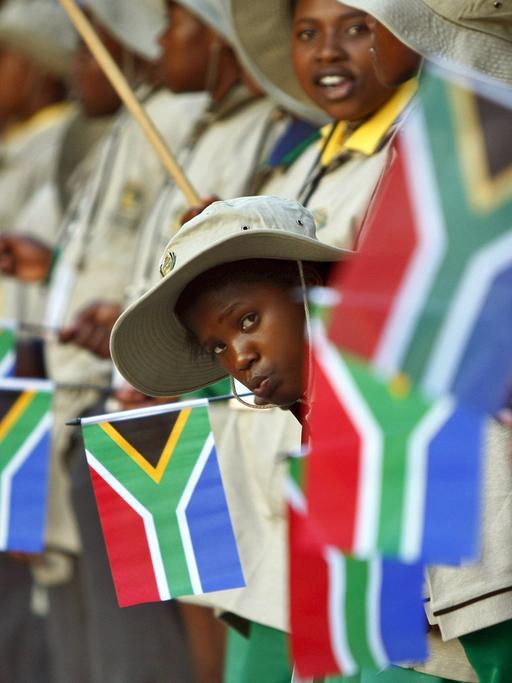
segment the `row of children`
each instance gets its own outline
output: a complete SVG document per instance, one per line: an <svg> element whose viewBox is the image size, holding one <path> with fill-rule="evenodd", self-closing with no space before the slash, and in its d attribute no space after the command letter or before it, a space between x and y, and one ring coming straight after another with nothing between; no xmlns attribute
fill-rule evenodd
<svg viewBox="0 0 512 683"><path fill-rule="evenodd" d="M448 62L451 68L474 70L510 85L512 78L510 3L426 0L355 0L349 5L332 0L248 1L179 0L165 3L85 0L89 15L205 201L189 211L177 188L164 175L155 157L129 118L104 80L91 87L85 76L85 55L77 62L75 82L84 103L88 86L102 103L82 112L89 132L91 120L112 114L107 131L77 157L77 143L84 135L69 126L58 160L62 168L65 149L73 148L74 180L63 209L54 196L55 159L1 227L0 268L26 284L16 284L6 303L24 335L35 324L56 332L45 344L46 369L57 388L46 558L33 565L33 577L49 601L46 622L52 645L53 680L173 680L283 682L293 677L287 655L288 593L283 451L297 449L301 439L297 404L307 402L302 374L302 331L307 312L289 296L290 290L325 282L329 264L358 246L364 219L393 156L393 137L407 114L424 56ZM63 424L70 417L99 410L107 393L125 408L200 389L229 375L254 392L260 411L232 402L212 408L211 418L248 587L212 595L181 605L153 605L121 612L116 607L80 442ZM502 546L509 530L510 432L493 421L489 426L483 561L472 569L428 571L432 655L426 664L379 673L365 672L356 680L507 681L509 676L511 556ZM113 333L112 352L119 370L131 382L113 391L108 339L114 322L127 306ZM226 650L223 627L204 606L211 606L230 625ZM43 0L11 0L1 13L16 5L32 8ZM195 674L189 674L183 639L187 639ZM224 384L208 391L227 392ZM31 162L22 171L30 178ZM161 47L157 68L152 62Z"/></svg>

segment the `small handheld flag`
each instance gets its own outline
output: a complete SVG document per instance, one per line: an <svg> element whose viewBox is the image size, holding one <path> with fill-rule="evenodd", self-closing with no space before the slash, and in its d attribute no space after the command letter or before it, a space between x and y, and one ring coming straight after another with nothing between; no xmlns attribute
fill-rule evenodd
<svg viewBox="0 0 512 683"><path fill-rule="evenodd" d="M123 606L240 587L245 585L220 473L215 446L211 432L207 406L136 418L82 425L87 456L119 604Z"/></svg>
<svg viewBox="0 0 512 683"><path fill-rule="evenodd" d="M408 661L423 661L427 656L426 624L422 601L423 567L419 564L406 564L376 557L368 561L359 561L345 556L333 547L324 544L316 526L308 513L305 500L295 479L290 479L288 493L290 516L290 589L292 653L298 674L304 678L340 673L349 677L363 669L378 670L390 664Z"/></svg>
<svg viewBox="0 0 512 683"><path fill-rule="evenodd" d="M481 458L485 417L478 412L459 405L449 396L430 401L398 378L394 384L380 379L367 366L340 352L326 336L322 322L317 318L313 324L313 351L315 386L308 422L311 434L310 453L305 484L310 514L320 527L327 542L358 558L368 558L376 553L410 562L457 564L477 557L480 506Z"/></svg>
<svg viewBox="0 0 512 683"><path fill-rule="evenodd" d="M0 379L0 550L36 553L43 550L50 449L52 389L51 383L43 381L19 379Z"/></svg>
<svg viewBox="0 0 512 683"><path fill-rule="evenodd" d="M417 104L397 138L396 157L370 215L359 255L346 265L339 282L343 297L334 315L330 335L337 346L366 360L388 378L402 372L430 398L448 394L491 415L503 406L512 381L512 159L512 140L510 133L512 110L509 103L498 104L499 92L493 101L427 71L418 93Z"/></svg>

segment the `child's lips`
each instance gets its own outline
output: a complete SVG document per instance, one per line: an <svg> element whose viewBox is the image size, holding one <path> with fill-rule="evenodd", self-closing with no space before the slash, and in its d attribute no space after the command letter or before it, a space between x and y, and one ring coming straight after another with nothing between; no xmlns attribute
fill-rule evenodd
<svg viewBox="0 0 512 683"><path fill-rule="evenodd" d="M251 389L255 396L259 398L264 398L270 396L274 390L275 386L275 379L271 376L266 377L259 377L255 378L251 384Z"/></svg>
<svg viewBox="0 0 512 683"><path fill-rule="evenodd" d="M314 77L313 81L317 89L326 100L333 101L343 100L351 96L355 90L356 84L354 76L345 71L340 71L336 72L327 72L321 73Z"/></svg>

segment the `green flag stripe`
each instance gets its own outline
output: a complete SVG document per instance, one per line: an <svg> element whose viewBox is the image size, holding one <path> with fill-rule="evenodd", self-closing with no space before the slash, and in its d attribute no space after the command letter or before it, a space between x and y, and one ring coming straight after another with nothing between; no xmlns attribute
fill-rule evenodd
<svg viewBox="0 0 512 683"><path fill-rule="evenodd" d="M0 362L10 352L14 351L14 334L9 330L0 330Z"/></svg>
<svg viewBox="0 0 512 683"><path fill-rule="evenodd" d="M457 127L462 124L457 119L454 103L455 99L467 96L454 86L433 79L426 92L420 93L427 124L427 134L431 133L429 139L436 176L435 183L445 218L445 224L448 235L447 251L425 301L420 318L408 343L408 349L404 357L403 370L416 379L420 379L428 364L431 352L439 335L443 321L438 315L436 302L452 300L456 292L468 261L474 251L490 243L497 238L509 227L510 202L490 213L478 213L471 208L463 173L461 153L459 149L460 141L457 135ZM453 165L445 163L445 159L457 159L459 163L455 174ZM429 89L437 91L432 94Z"/></svg>
<svg viewBox="0 0 512 683"><path fill-rule="evenodd" d="M44 415L49 412L51 405L51 394L43 392L36 392L33 398L11 427L1 442L0 447L0 471L3 471L19 450L40 422Z"/></svg>
<svg viewBox="0 0 512 683"><path fill-rule="evenodd" d="M367 606L369 578L369 564L365 562L359 562L350 558L345 558L346 586L344 609L348 643L354 660L362 668L378 668L368 641Z"/></svg>
<svg viewBox="0 0 512 683"><path fill-rule="evenodd" d="M381 500L380 505L378 547L381 552L395 555L400 552L403 518L403 511L408 480L407 476L408 452L410 437L418 424L428 412L430 407L428 403L416 394L411 393L402 399L392 395L389 386L377 380L359 363L346 359L348 369L372 415L379 425L383 435L384 453L382 468Z"/></svg>

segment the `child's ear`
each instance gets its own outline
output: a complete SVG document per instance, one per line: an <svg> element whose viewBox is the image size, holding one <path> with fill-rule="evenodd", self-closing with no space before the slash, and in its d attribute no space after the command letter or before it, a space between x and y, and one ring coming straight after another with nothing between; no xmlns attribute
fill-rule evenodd
<svg viewBox="0 0 512 683"><path fill-rule="evenodd" d="M308 287L321 287L325 286L326 282L326 274L321 269L322 264L314 264L310 262L308 263L303 263L303 268L305 280Z"/></svg>

